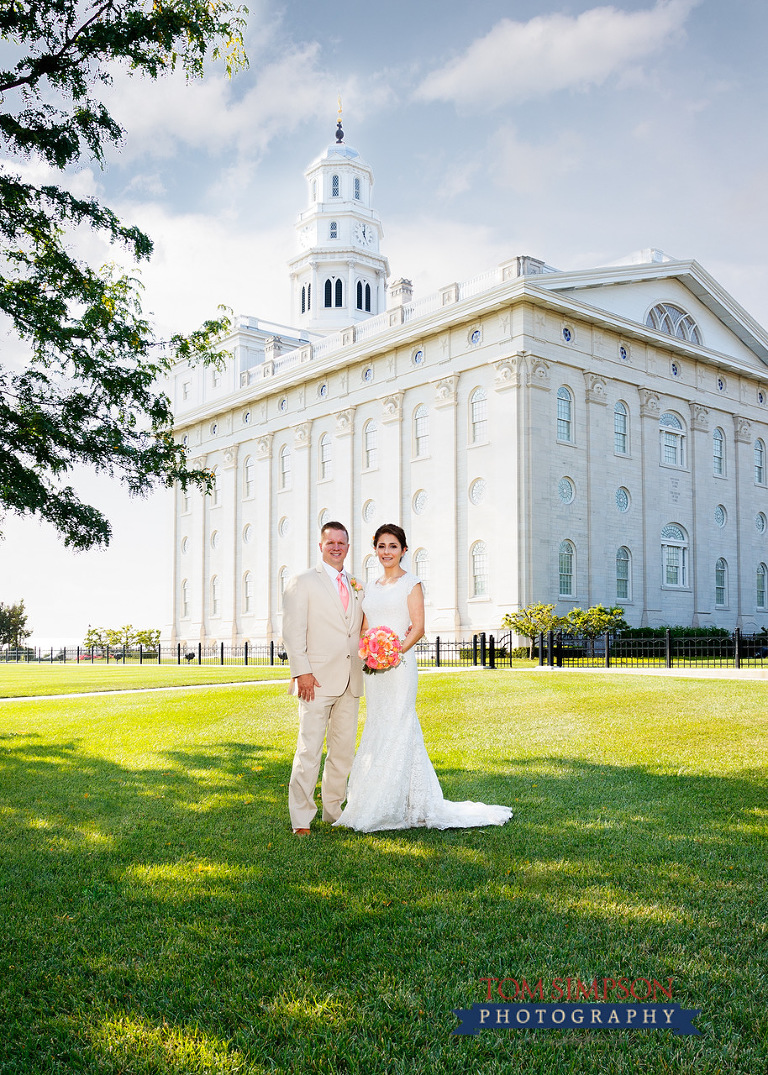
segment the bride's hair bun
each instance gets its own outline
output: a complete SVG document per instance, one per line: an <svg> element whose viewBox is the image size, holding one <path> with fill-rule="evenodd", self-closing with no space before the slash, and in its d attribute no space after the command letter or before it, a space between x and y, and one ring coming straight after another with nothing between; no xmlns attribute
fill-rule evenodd
<svg viewBox="0 0 768 1075"><path fill-rule="evenodd" d="M384 534L389 534L397 539L404 550L407 548L406 534L403 528L396 524L382 524L376 531L373 537L373 546L375 547L380 537Z"/></svg>

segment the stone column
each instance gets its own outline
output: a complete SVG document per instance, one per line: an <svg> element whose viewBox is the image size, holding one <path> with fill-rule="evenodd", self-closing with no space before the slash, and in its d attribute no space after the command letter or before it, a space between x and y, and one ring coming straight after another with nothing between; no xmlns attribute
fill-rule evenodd
<svg viewBox="0 0 768 1075"><path fill-rule="evenodd" d="M615 602L615 589L609 600L605 590L606 565L611 559L606 541L605 514L604 501L600 498L596 504L593 497L593 467L598 466L597 461L606 456L605 433L607 427L606 412L593 414L596 407L607 408L606 377L585 370L583 374L585 382L585 408L586 430L585 440L586 458L585 474L587 515L587 603L589 608L597 603L606 603L610 608ZM595 571L603 582L595 586ZM605 493L605 486L601 483L597 488Z"/></svg>
<svg viewBox="0 0 768 1075"><path fill-rule="evenodd" d="M460 596L459 576L466 573L467 550L458 547L457 495L457 412L459 375L452 374L439 379L435 389L434 416L434 442L445 464L435 473L435 494L445 521L435 548L434 563L444 565L444 569L436 573L432 585L433 621L436 633L456 637L460 631L467 595Z"/></svg>
<svg viewBox="0 0 768 1075"><path fill-rule="evenodd" d="M229 538L231 554L229 560L232 570L231 587L229 591L225 590L222 578L222 634L225 633L225 620L230 619L230 637L233 644L239 641L239 622L241 586L241 543L238 539L240 506L241 501L237 467L238 455L238 444L225 448L220 468L223 505L230 505L231 531ZM222 536L223 543L228 538L225 532Z"/></svg>
<svg viewBox="0 0 768 1075"><path fill-rule="evenodd" d="M734 415L734 460L736 545L736 559L735 570L729 579L729 584L736 586L736 626L742 628L744 624L744 612L746 607L754 607L754 598L751 602L748 596L754 586L754 565L742 562L742 525L746 520L742 520L742 507L754 502L754 464L752 431L750 421L745 418Z"/></svg>
<svg viewBox="0 0 768 1075"><path fill-rule="evenodd" d="M640 408L640 448L642 463L642 563L640 569L642 580L642 605L641 626L649 626L654 615L661 612L660 591L661 580L660 569L660 531L659 510L653 511L651 505L658 502L659 434L659 421L661 410L659 393L646 388L639 388Z"/></svg>
<svg viewBox="0 0 768 1075"><path fill-rule="evenodd" d="M708 576L707 561L704 551L708 507L704 498L697 495L698 484L704 480L706 459L712 459L709 444L709 412L705 406L691 401L690 406L690 422L691 434L688 460L692 478L691 497L691 572L693 596L693 627L711 625L712 600L710 596L713 580Z"/></svg>
<svg viewBox="0 0 768 1075"><path fill-rule="evenodd" d="M253 572L254 580L254 616L252 621L254 634L268 642L273 636L272 596L273 588L272 584L277 568L275 561L275 523L272 510L272 487L273 483L272 464L272 453L273 433L266 433L255 438L254 448L255 520L253 524L254 536L252 543L256 550Z"/></svg>

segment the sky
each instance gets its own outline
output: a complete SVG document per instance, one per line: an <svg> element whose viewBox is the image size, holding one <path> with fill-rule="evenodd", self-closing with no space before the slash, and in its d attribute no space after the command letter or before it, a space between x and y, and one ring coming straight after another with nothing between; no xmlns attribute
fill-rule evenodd
<svg viewBox="0 0 768 1075"><path fill-rule="evenodd" d="M95 195L155 240L154 257L141 271L145 304L162 332L192 329L224 303L237 312L287 324L290 317L287 261L296 251L293 221L308 199L303 171L333 140L340 93L346 139L375 170L374 204L382 220L392 279L411 278L416 297L481 273L518 254L529 254L563 270L610 264L639 249L657 248L676 258L696 258L762 325L768 325L768 140L765 135L768 89L764 55L768 26L768 3L758 0L621 0L610 5L572 0L390 0L384 5L308 0L249 0L247 44L250 66L230 79L214 64L201 82L187 84L181 75L151 83L118 70L103 99L127 133L102 170L85 160L65 178L73 191ZM171 616L171 505L167 492L129 501L119 484L83 473L77 487L110 516L114 536L108 549L76 554L66 549L50 527L30 518L7 517L0 525L0 601L25 600L34 644L78 643L88 626L166 627ZM92 237L79 237L83 254L99 263L115 256ZM40 162L28 161L23 173L41 181L54 178ZM3 338L0 353L13 354L14 341Z"/></svg>

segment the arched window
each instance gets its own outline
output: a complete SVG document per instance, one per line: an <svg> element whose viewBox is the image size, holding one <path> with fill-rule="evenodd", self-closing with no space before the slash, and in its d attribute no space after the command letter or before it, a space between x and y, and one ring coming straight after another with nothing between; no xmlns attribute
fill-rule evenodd
<svg viewBox="0 0 768 1075"><path fill-rule="evenodd" d="M615 404L614 411L614 450L616 454L627 455L629 452L629 434L628 409L625 403L620 401Z"/></svg>
<svg viewBox="0 0 768 1075"><path fill-rule="evenodd" d="M562 386L558 389L557 396L557 440L571 443L573 438L573 399L570 391L566 386Z"/></svg>
<svg viewBox="0 0 768 1075"><path fill-rule="evenodd" d="M678 416L670 412L665 412L660 419L661 462L666 466L685 467L685 443L684 426Z"/></svg>
<svg viewBox="0 0 768 1075"><path fill-rule="evenodd" d="M332 475L331 437L328 433L324 433L321 437L319 443L319 476L321 480L329 479Z"/></svg>
<svg viewBox="0 0 768 1075"><path fill-rule="evenodd" d="M248 613L253 612L254 584L253 576L251 572L246 572L243 578L243 612Z"/></svg>
<svg viewBox="0 0 768 1075"><path fill-rule="evenodd" d="M190 512L191 508L191 497L188 491L182 491L182 512L185 514Z"/></svg>
<svg viewBox="0 0 768 1075"><path fill-rule="evenodd" d="M470 425L471 443L481 443L487 440L488 432L487 409L487 397L484 388L478 387L472 393L470 397Z"/></svg>
<svg viewBox="0 0 768 1075"><path fill-rule="evenodd" d="M755 483L761 485L765 484L765 445L761 438L755 442L754 451Z"/></svg>
<svg viewBox="0 0 768 1075"><path fill-rule="evenodd" d="M723 476L725 473L725 440L723 430L718 427L713 431L713 473L717 476Z"/></svg>
<svg viewBox="0 0 768 1075"><path fill-rule="evenodd" d="M301 291L301 310L302 314L306 312L306 285L303 285Z"/></svg>
<svg viewBox="0 0 768 1075"><path fill-rule="evenodd" d="M182 618L188 618L190 614L189 601L189 584L187 579L183 579L181 585L181 614Z"/></svg>
<svg viewBox="0 0 768 1075"><path fill-rule="evenodd" d="M307 310L311 310L311 283L307 285Z"/></svg>
<svg viewBox="0 0 768 1075"><path fill-rule="evenodd" d="M422 403L415 409L413 418L414 428L414 456L419 457L428 455L429 451L429 420L427 407Z"/></svg>
<svg viewBox="0 0 768 1075"><path fill-rule="evenodd" d="M727 563L724 558L720 558L716 561L715 570L715 603L716 607L725 607L727 604Z"/></svg>
<svg viewBox="0 0 768 1075"><path fill-rule="evenodd" d="M335 307L343 307L343 288L341 278L337 278L335 284Z"/></svg>
<svg viewBox="0 0 768 1075"><path fill-rule="evenodd" d="M626 601L631 599L631 573L630 569L631 561L631 555L629 549L625 547L621 547L617 550L616 557L616 594L617 600L622 600Z"/></svg>
<svg viewBox="0 0 768 1075"><path fill-rule="evenodd" d="M375 582L380 572L378 560L375 555L368 555L364 561L364 575L365 585L367 586Z"/></svg>
<svg viewBox="0 0 768 1075"><path fill-rule="evenodd" d="M215 575L211 579L210 587L211 601L211 616L217 616L220 614L220 599L221 589L220 578Z"/></svg>
<svg viewBox="0 0 768 1075"><path fill-rule="evenodd" d="M282 566L278 574L278 588L277 597L278 611L282 612L283 608L284 594L289 577L289 572L287 566Z"/></svg>
<svg viewBox="0 0 768 1075"><path fill-rule="evenodd" d="M695 344L701 344L701 337L697 326L692 317L680 308L668 303L659 303L649 311L645 323L649 327Z"/></svg>
<svg viewBox="0 0 768 1075"><path fill-rule="evenodd" d="M361 281L358 281L356 287L356 305L357 309L362 311L363 307L363 286Z"/></svg>
<svg viewBox="0 0 768 1075"><path fill-rule="evenodd" d="M317 201L317 180L313 180L312 185L312 201L315 202Z"/></svg>
<svg viewBox="0 0 768 1075"><path fill-rule="evenodd" d="M561 542L559 549L559 595L562 597L572 597L574 593L574 575L575 549L572 543L568 540Z"/></svg>
<svg viewBox="0 0 768 1075"><path fill-rule="evenodd" d="M213 506L216 506L220 504L220 492L218 480L219 472L219 467L215 467L211 470L213 482L211 490L211 501Z"/></svg>
<svg viewBox="0 0 768 1075"><path fill-rule="evenodd" d="M329 227L329 239L338 239L338 228L337 221L331 221Z"/></svg>
<svg viewBox="0 0 768 1075"><path fill-rule="evenodd" d="M252 456L247 456L244 463L243 478L244 486L243 484L244 496L247 497L252 496L255 490L255 462Z"/></svg>
<svg viewBox="0 0 768 1075"><path fill-rule="evenodd" d="M414 565L414 570L417 577L421 581L423 594L426 600L430 573L429 557L426 549L421 548L416 551L413 561Z"/></svg>
<svg viewBox="0 0 768 1075"><path fill-rule="evenodd" d="M371 288L369 283L366 283L365 288L365 312L371 312Z"/></svg>
<svg viewBox="0 0 768 1075"><path fill-rule="evenodd" d="M331 308L333 303L333 288L332 281L329 277L325 282L324 289L324 304L325 308Z"/></svg>
<svg viewBox="0 0 768 1075"><path fill-rule="evenodd" d="M338 174L334 174L332 177L331 186L332 187L331 191L332 197L340 197L340 180Z"/></svg>
<svg viewBox="0 0 768 1075"><path fill-rule="evenodd" d="M471 548L471 597L487 596L489 579L487 549L486 544L482 541L476 541Z"/></svg>
<svg viewBox="0 0 768 1075"><path fill-rule="evenodd" d="M377 463L378 433L377 423L373 420L369 420L365 425L363 431L363 465L364 469L370 469L376 467Z"/></svg>
<svg viewBox="0 0 768 1075"><path fill-rule="evenodd" d="M757 568L756 577L756 605L758 609L766 609L766 581L768 578L768 568L765 563L760 563Z"/></svg>
<svg viewBox="0 0 768 1075"><path fill-rule="evenodd" d="M283 490L290 488L291 480L291 455L290 450L286 444L281 449L279 458L280 462L280 489Z"/></svg>
<svg viewBox="0 0 768 1075"><path fill-rule="evenodd" d="M688 549L688 541L686 533L678 524L668 524L662 529L661 536L662 572L662 587L683 588L687 587Z"/></svg>
<svg viewBox="0 0 768 1075"><path fill-rule="evenodd" d="M354 198L359 201L361 197L361 182L359 177L354 177Z"/></svg>

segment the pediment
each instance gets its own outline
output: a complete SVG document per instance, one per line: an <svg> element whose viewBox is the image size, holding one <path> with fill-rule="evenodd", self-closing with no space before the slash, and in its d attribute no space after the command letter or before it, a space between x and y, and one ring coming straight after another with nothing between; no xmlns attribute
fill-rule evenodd
<svg viewBox="0 0 768 1075"><path fill-rule="evenodd" d="M731 357L763 371L768 362L768 332L695 261L667 261L660 263L613 267L570 273L556 273L534 277L536 285L572 298L582 304L645 327L649 312L658 303L666 303L683 310L692 318L699 330L701 348Z"/></svg>

